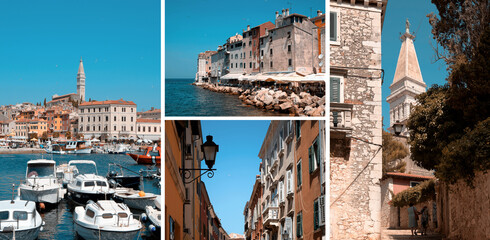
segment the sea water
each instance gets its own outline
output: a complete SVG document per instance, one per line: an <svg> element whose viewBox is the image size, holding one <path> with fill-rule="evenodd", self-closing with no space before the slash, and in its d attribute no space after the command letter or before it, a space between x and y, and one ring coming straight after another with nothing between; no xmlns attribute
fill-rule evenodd
<svg viewBox="0 0 490 240"><path fill-rule="evenodd" d="M109 163L117 163L138 173L140 169L148 169L143 165L137 165L133 159L126 155L120 154L116 155L112 154L95 154L73 155L29 154L6 154L0 156L0 200L12 200L12 184L16 184L14 194L17 195L17 189L20 183L25 179L26 171L27 161L44 158L43 159L55 160L57 165L73 160L93 160L97 165L98 174L102 176L107 176ZM42 231L39 235L39 240L58 239L77 239L73 227L73 213L70 209L69 202L63 199L56 207L41 212L41 216L45 224ZM144 191L150 193L161 194L161 189L158 185L155 179L145 179L143 185ZM155 237L150 238L151 234L147 229L145 223L145 227L140 233L140 239L155 239ZM124 174L135 175L125 170L123 169ZM142 212L132 212L139 215ZM119 167L115 170L119 171ZM90 170L87 166L87 171ZM114 166L110 168L113 170Z"/></svg>
<svg viewBox="0 0 490 240"><path fill-rule="evenodd" d="M198 86L191 85L194 81L194 79L167 79L165 81L165 116L286 116L288 115L267 111L243 104L237 95L232 95L223 93L219 93L208 90Z"/></svg>

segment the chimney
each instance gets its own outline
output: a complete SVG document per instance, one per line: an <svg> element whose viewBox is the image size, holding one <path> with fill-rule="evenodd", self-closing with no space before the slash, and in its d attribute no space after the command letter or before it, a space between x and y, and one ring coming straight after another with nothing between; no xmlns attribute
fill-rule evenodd
<svg viewBox="0 0 490 240"><path fill-rule="evenodd" d="M151 111L155 110L154 109L154 107L151 107Z"/></svg>
<svg viewBox="0 0 490 240"><path fill-rule="evenodd" d="M250 31L250 25L247 25L247 31Z"/></svg>
<svg viewBox="0 0 490 240"><path fill-rule="evenodd" d="M289 16L289 9L287 7L286 12L286 16Z"/></svg>
<svg viewBox="0 0 490 240"><path fill-rule="evenodd" d="M279 15L278 12L278 11L275 12L276 16L276 20L277 19Z"/></svg>
<svg viewBox="0 0 490 240"><path fill-rule="evenodd" d="M285 13L285 9L282 9L282 16L285 17L286 16Z"/></svg>
<svg viewBox="0 0 490 240"><path fill-rule="evenodd" d="M323 13L319 10L317 10L317 16L321 16L322 14Z"/></svg>

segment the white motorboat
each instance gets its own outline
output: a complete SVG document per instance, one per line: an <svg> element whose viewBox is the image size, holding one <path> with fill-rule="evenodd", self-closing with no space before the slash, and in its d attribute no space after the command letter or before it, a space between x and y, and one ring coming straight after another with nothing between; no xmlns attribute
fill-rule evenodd
<svg viewBox="0 0 490 240"><path fill-rule="evenodd" d="M154 201L155 207L149 206L145 207L146 216L143 217L147 217L151 224L149 226L150 231L154 233L156 236L160 235L161 229L161 197L159 194Z"/></svg>
<svg viewBox="0 0 490 240"><path fill-rule="evenodd" d="M59 202L63 197L62 189L62 185L57 178L55 174L55 166L56 162L53 160L39 159L37 160L31 160L27 162L26 177L25 181L19 186L18 190L18 194L21 200L25 200L32 201L39 203L46 203L55 204Z"/></svg>
<svg viewBox="0 0 490 240"><path fill-rule="evenodd" d="M65 146L65 149L67 153L72 154L90 154L92 151L92 147L85 141L68 141Z"/></svg>
<svg viewBox="0 0 490 240"><path fill-rule="evenodd" d="M97 168L95 162L90 160L73 160L69 162L69 165L78 164L84 164L93 165L95 168L95 174L78 174L73 180L68 183L67 187L68 193L68 197L74 202L78 204L82 205L86 204L88 200L96 201L99 200L107 200L112 198L115 192L114 189L110 188L109 184L106 178L98 175Z"/></svg>
<svg viewBox="0 0 490 240"><path fill-rule="evenodd" d="M143 191L136 190L129 188L116 188L116 191L114 195L114 199L118 201L122 202L128 206L133 209L141 210L145 210L146 207L149 206L155 207L155 199L156 199L158 195L151 193L146 193Z"/></svg>
<svg viewBox="0 0 490 240"><path fill-rule="evenodd" d="M89 201L85 207L81 206L76 207L74 211L74 228L77 234L87 240L95 239L106 240L110 239L119 240L130 240L135 239L142 228L141 222L133 217L133 215L128 207L121 203L117 203L112 200L101 200L97 202Z"/></svg>
<svg viewBox="0 0 490 240"><path fill-rule="evenodd" d="M0 202L0 239L13 239L32 240L37 238L42 228L43 221L40 215L36 210L36 202L20 200L4 200Z"/></svg>
<svg viewBox="0 0 490 240"><path fill-rule="evenodd" d="M56 168L56 175L60 182L61 181L62 183L64 188L66 188L67 184L74 179L74 176L78 175L79 172L77 167L75 166L77 165L70 165L70 163L66 164L67 163L59 165Z"/></svg>

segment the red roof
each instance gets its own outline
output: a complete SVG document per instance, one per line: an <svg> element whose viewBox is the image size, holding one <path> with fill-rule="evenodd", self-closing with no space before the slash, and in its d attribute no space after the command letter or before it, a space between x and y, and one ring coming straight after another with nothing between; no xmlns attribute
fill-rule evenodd
<svg viewBox="0 0 490 240"><path fill-rule="evenodd" d="M136 122L140 122L153 123L161 123L161 120L154 119L150 119L140 118L136 120Z"/></svg>
<svg viewBox="0 0 490 240"><path fill-rule="evenodd" d="M435 177L431 176L427 176L411 174L404 173L392 172L388 172L384 178L392 177L397 178L403 178L420 179L435 179Z"/></svg>
<svg viewBox="0 0 490 240"><path fill-rule="evenodd" d="M130 101L126 101L122 99L118 100L115 100L99 101L84 102L79 105L80 106L86 106L103 105L113 104L126 105L136 105L134 102Z"/></svg>

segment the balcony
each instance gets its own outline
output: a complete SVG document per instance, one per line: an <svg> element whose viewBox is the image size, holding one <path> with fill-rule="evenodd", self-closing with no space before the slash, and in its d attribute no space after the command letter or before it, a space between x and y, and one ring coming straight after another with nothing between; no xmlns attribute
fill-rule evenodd
<svg viewBox="0 0 490 240"><path fill-rule="evenodd" d="M330 103L330 127L332 132L341 132L345 133L348 138L352 133L353 128L352 127L352 118L353 104L339 103Z"/></svg>
<svg viewBox="0 0 490 240"><path fill-rule="evenodd" d="M279 218L279 207L268 206L263 212L263 223L265 227L270 226L275 226L277 227L279 223L278 224Z"/></svg>

